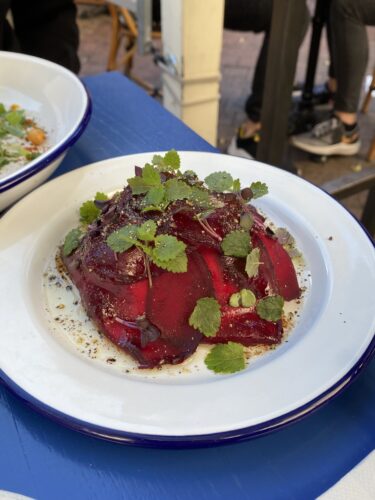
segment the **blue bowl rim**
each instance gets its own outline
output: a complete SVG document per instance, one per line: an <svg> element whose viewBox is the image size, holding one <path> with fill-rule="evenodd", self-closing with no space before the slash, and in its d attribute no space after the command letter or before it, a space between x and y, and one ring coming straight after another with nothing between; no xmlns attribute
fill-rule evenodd
<svg viewBox="0 0 375 500"><path fill-rule="evenodd" d="M84 131L88 124L92 113L92 102L87 89L83 82L74 74L65 68L63 68L65 71L70 73L77 81L81 85L86 97L86 105L81 118L75 129L66 138L58 147L53 147L48 154L29 168L21 172L16 173L0 182L0 193L5 192L13 188L41 171L48 166L68 149L77 141ZM32 59L40 59L34 57Z"/></svg>

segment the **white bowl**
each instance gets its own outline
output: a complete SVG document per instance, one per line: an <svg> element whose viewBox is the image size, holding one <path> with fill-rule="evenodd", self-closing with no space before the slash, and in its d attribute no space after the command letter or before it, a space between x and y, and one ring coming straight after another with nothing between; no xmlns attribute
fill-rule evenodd
<svg viewBox="0 0 375 500"><path fill-rule="evenodd" d="M13 172L0 174L0 211L4 209L41 184L54 172L63 159L68 150L78 139L87 125L91 114L91 106L90 99L83 84L73 73L61 66L43 59L22 54L0 51L0 101L6 105L18 104L28 112L47 133L48 149L34 160Z"/></svg>

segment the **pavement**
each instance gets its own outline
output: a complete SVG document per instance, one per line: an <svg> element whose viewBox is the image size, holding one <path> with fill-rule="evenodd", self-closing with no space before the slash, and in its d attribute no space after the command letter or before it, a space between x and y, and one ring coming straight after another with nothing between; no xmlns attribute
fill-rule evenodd
<svg viewBox="0 0 375 500"><path fill-rule="evenodd" d="M229 31L224 30L221 65L222 74L217 147L224 152L237 128L245 118L243 107L247 97L263 35L253 33ZM370 143L375 134L375 91L369 111L366 115L360 114L359 119L362 145L358 155L350 157L331 157L324 163L313 162L304 154L293 150L288 153L299 175L317 185L368 166L375 167L375 161L370 163L365 160ZM81 63L81 76L92 75L106 71L111 29L111 20L104 6L79 5L80 48L79 52ZM156 88L161 88L161 70L154 64L152 55L142 55L136 54L131 74L146 81ZM325 35L321 41L315 84L322 84L326 80L329 63L329 55ZM295 82L304 82L311 34L310 28L300 49L295 78ZM368 192L363 192L341 201L356 217L360 218ZM370 56L363 91L368 87L375 62L375 27L368 27L369 51ZM161 49L160 41L155 40L155 48Z"/></svg>

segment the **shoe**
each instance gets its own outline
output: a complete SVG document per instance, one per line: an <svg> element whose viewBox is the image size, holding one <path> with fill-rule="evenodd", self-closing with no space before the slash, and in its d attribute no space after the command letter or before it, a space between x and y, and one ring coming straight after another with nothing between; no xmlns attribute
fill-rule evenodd
<svg viewBox="0 0 375 500"><path fill-rule="evenodd" d="M315 125L311 131L306 133L292 136L290 139L291 144L297 148L310 153L323 156L336 155L355 155L360 150L359 129L358 125L350 132L346 131L344 124L337 117L333 117L328 120L322 122Z"/></svg>
<svg viewBox="0 0 375 500"><path fill-rule="evenodd" d="M233 137L229 145L227 150L227 154L241 157L249 159L255 159L256 155L257 146L260 141L260 134L261 133L257 132L250 137L244 138L241 137L241 129L239 129L237 135Z"/></svg>

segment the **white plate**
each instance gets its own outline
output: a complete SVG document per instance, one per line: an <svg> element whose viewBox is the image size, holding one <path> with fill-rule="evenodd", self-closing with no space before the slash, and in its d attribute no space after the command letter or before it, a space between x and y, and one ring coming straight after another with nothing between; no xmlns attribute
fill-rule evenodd
<svg viewBox="0 0 375 500"><path fill-rule="evenodd" d="M90 360L69 348L51 332L50 314L46 308L42 277L47 264L63 237L77 222L77 211L82 202L94 196L97 191L111 192L122 187L133 173L134 165L142 165L151 159L151 153L115 158L73 171L39 188L18 203L0 220L0 314L2 322L0 333L0 366L3 378L9 387L34 407L65 424L84 432L119 441L143 444L196 445L252 437L279 427L308 413L338 392L353 378L371 356L374 349L374 311L375 255L372 243L361 227L343 207L315 186L282 170L252 161L212 153L182 152L182 169L194 169L202 178L212 171L227 170L244 185L260 179L269 186L269 193L255 204L277 224L289 228L305 258L309 275L308 290L298 322L285 344L249 364L246 370L229 376L211 374L144 377L119 372Z"/></svg>

